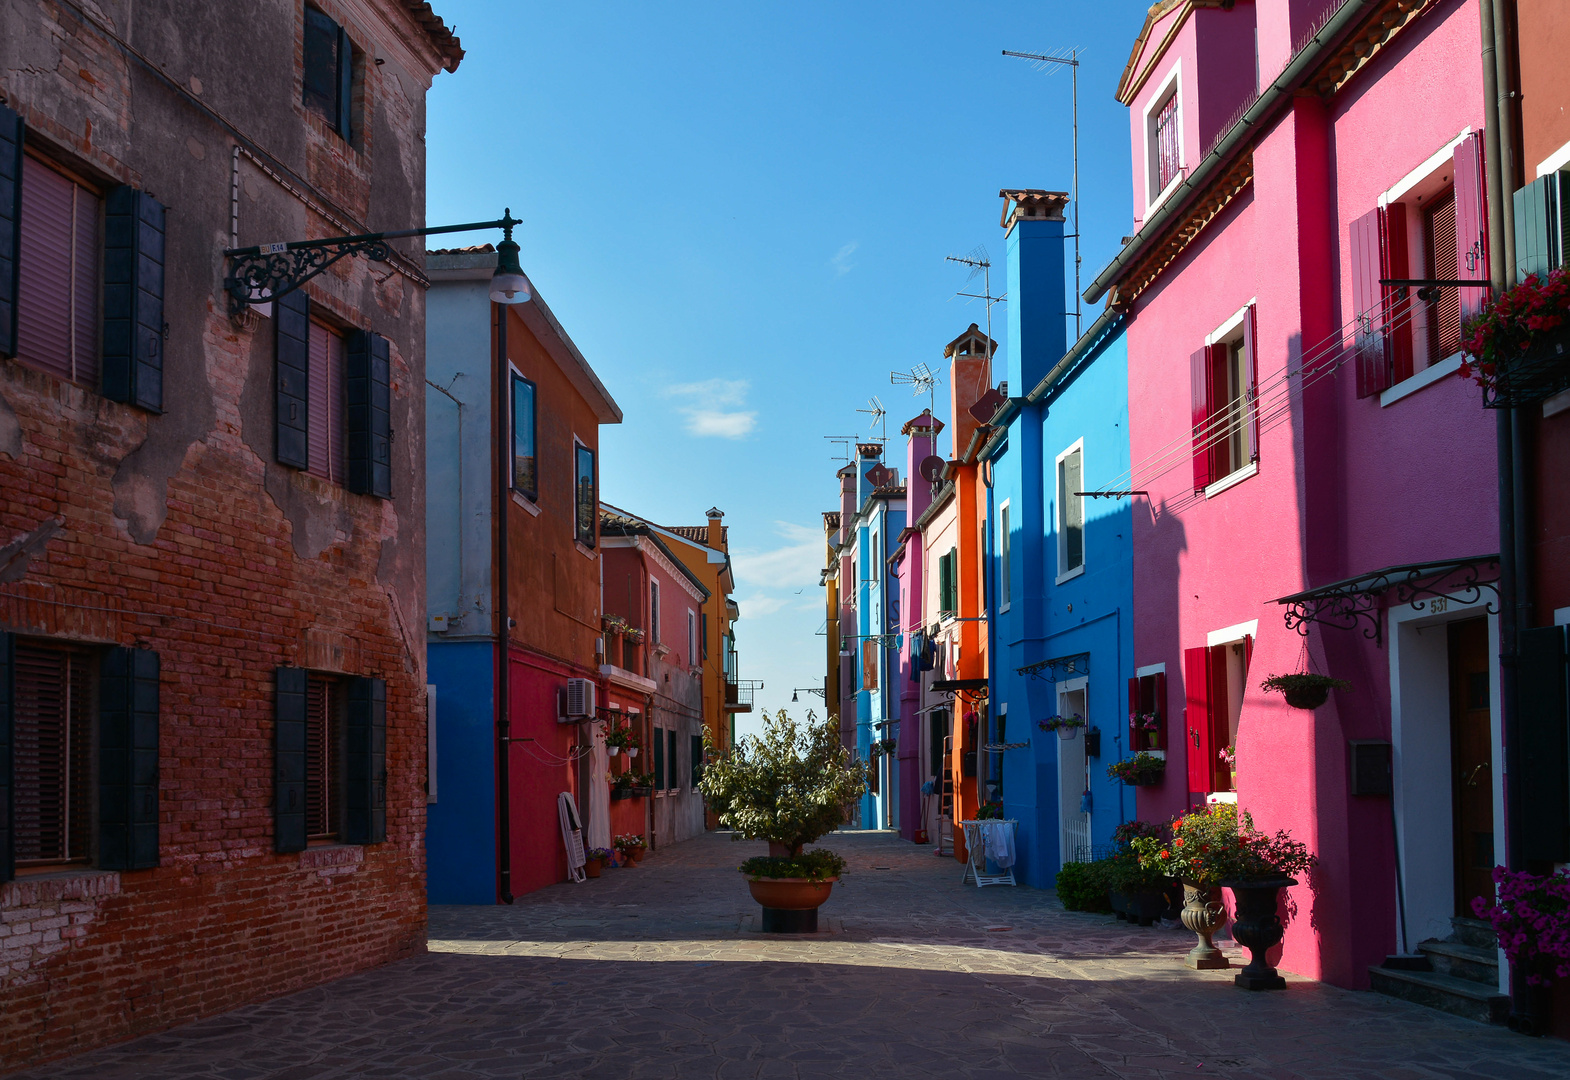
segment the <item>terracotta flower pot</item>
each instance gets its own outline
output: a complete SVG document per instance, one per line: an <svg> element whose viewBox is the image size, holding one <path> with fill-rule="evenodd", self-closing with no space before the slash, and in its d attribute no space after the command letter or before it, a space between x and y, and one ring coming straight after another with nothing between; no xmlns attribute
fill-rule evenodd
<svg viewBox="0 0 1570 1080"><path fill-rule="evenodd" d="M588 878L600 878L602 869L602 863L600 859L587 859L584 865L584 869L585 873Z"/></svg>
<svg viewBox="0 0 1570 1080"><path fill-rule="evenodd" d="M1280 942L1285 934L1277 912L1279 889L1298 884L1289 876L1264 880L1229 881L1222 883L1233 891L1236 905L1236 917L1233 927L1233 937L1251 953L1251 960L1234 979L1238 987L1249 990L1285 989L1285 981L1266 960L1267 951Z"/></svg>
<svg viewBox="0 0 1570 1080"><path fill-rule="evenodd" d="M838 876L815 882L807 878L761 878L749 880L748 885L752 896L762 907L784 910L811 910L820 907L829 897L834 883L838 881Z"/></svg>
<svg viewBox="0 0 1570 1080"><path fill-rule="evenodd" d="M1197 935L1198 943L1185 958L1186 965L1198 969L1217 969L1230 967L1229 961L1212 943L1211 936L1225 924L1226 917L1219 886L1201 886L1184 881L1184 904L1181 915L1182 925Z"/></svg>

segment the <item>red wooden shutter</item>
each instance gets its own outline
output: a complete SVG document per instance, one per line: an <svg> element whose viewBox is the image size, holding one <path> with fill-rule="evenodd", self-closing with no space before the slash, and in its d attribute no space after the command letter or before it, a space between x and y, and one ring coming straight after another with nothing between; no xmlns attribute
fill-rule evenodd
<svg viewBox="0 0 1570 1080"><path fill-rule="evenodd" d="M1398 288L1382 286L1380 290L1391 383L1400 382L1414 373L1413 337L1411 317L1414 300L1412 289L1403 299ZM1413 276L1409 268L1407 222L1408 216L1404 206L1398 204L1385 210L1381 257L1381 277L1388 279L1407 279Z"/></svg>
<svg viewBox="0 0 1570 1080"><path fill-rule="evenodd" d="M1185 718L1188 792L1209 792L1210 776L1209 758L1213 754L1209 719L1211 704L1211 672L1208 649L1203 647L1184 650L1184 672L1186 707Z"/></svg>
<svg viewBox="0 0 1570 1080"><path fill-rule="evenodd" d="M1383 289L1379 283L1384 264L1383 243L1385 213L1382 208L1377 208L1351 222L1349 229L1352 287L1352 309L1357 370L1357 396L1362 399L1390 387L1390 361L1383 326Z"/></svg>
<svg viewBox="0 0 1570 1080"><path fill-rule="evenodd" d="M1157 747L1164 750L1169 748L1166 697L1166 677L1163 671L1148 677L1151 683L1150 694L1150 711L1155 712L1159 719Z"/></svg>
<svg viewBox="0 0 1570 1080"><path fill-rule="evenodd" d="M1485 220L1486 214L1483 172L1483 154L1480 135L1472 132L1459 143L1453 154L1456 234L1457 240L1456 279L1487 281ZM1479 313L1488 294L1485 288L1459 290L1460 315L1462 323Z"/></svg>
<svg viewBox="0 0 1570 1080"><path fill-rule="evenodd" d="M1208 750L1204 757L1207 786L1198 790L1209 792L1226 789L1229 785L1221 777L1220 751L1230 743L1230 703L1228 699L1228 657L1232 644L1223 644L1208 648L1210 678L1209 723L1210 740Z"/></svg>
<svg viewBox="0 0 1570 1080"><path fill-rule="evenodd" d="M1134 719L1135 715L1140 714L1142 701L1141 688L1142 679L1138 677L1128 679L1129 729L1129 736L1128 745L1132 751L1139 749L1145 742Z"/></svg>
<svg viewBox="0 0 1570 1080"><path fill-rule="evenodd" d="M1202 492L1214 479L1211 468L1212 456L1208 448L1209 437L1208 424L1211 412L1210 348L1202 348L1191 355L1191 395L1192 445L1194 488L1195 492Z"/></svg>

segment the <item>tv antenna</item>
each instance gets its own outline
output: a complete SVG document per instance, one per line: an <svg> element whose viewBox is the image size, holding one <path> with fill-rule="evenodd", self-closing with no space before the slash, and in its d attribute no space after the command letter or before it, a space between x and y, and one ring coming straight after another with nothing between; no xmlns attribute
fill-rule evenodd
<svg viewBox="0 0 1570 1080"><path fill-rule="evenodd" d="M1073 229L1075 268L1075 298L1076 342L1082 333L1080 228L1079 205L1079 173L1077 99L1078 49L1074 47L1054 54L1044 54L1004 50L1001 55L1029 60L1036 68L1049 74L1063 66L1070 68L1072 80L1072 147L1073 169L1071 197L1073 209Z"/></svg>
<svg viewBox="0 0 1570 1080"><path fill-rule="evenodd" d="M855 410L871 416L870 425L874 427L886 427L885 420L887 412L878 396L868 398L868 408ZM876 438L881 443L886 443L886 431Z"/></svg>
<svg viewBox="0 0 1570 1080"><path fill-rule="evenodd" d="M965 280L967 284L979 276L983 276L983 292L979 294L961 291L954 295L982 299L986 302L987 335L989 342L994 340L992 331L991 310L993 303L1006 301L1006 293L995 297L990 292L990 271L991 263L985 245L979 245L964 256L948 255L945 260L969 266L972 270ZM989 350L989 381L991 355Z"/></svg>
<svg viewBox="0 0 1570 1080"><path fill-rule="evenodd" d="M918 396L923 392L929 392L929 411L935 412L935 385L938 378L925 363L919 363L908 372L890 372L891 385L911 385L913 396Z"/></svg>
<svg viewBox="0 0 1570 1080"><path fill-rule="evenodd" d="M852 449L860 440L859 433L849 435L829 435L823 436L826 440L839 445L842 453L830 457L834 460L842 460L847 464L854 460L854 453Z"/></svg>

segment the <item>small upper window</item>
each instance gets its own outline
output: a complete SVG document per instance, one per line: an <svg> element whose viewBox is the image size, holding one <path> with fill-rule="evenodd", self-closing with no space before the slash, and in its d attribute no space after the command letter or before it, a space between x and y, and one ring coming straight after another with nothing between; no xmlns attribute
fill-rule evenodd
<svg viewBox="0 0 1570 1080"><path fill-rule="evenodd" d="M1083 473L1082 448L1077 446L1058 458L1058 533L1059 579L1084 567L1083 496L1076 494L1084 489L1082 485Z"/></svg>
<svg viewBox="0 0 1570 1080"><path fill-rule="evenodd" d="M24 364L73 382L97 388L99 368L99 265L101 200L93 191L29 155L23 159L18 277L17 356Z"/></svg>
<svg viewBox="0 0 1570 1080"><path fill-rule="evenodd" d="M1000 555L999 580L999 606L1002 611L1010 608L1012 591L1010 506L1006 503L1001 507L998 528L998 548Z"/></svg>
<svg viewBox="0 0 1570 1080"><path fill-rule="evenodd" d="M1151 189L1150 198L1152 202L1176 179L1181 170L1181 119L1179 86L1174 84L1168 95L1149 117L1148 150Z"/></svg>
<svg viewBox="0 0 1570 1080"><path fill-rule="evenodd" d="M575 538L587 547L595 546L596 536L597 498L595 472L595 452L579 443L576 447L575 491L576 519Z"/></svg>
<svg viewBox="0 0 1570 1080"><path fill-rule="evenodd" d="M535 441L536 429L536 388L534 383L514 372L512 379L513 488L532 500L537 497L537 471Z"/></svg>
<svg viewBox="0 0 1570 1080"><path fill-rule="evenodd" d="M316 8L306 5L304 9L303 86L303 103L330 123L347 142L352 137L351 112L353 77L353 48L346 31L333 20Z"/></svg>

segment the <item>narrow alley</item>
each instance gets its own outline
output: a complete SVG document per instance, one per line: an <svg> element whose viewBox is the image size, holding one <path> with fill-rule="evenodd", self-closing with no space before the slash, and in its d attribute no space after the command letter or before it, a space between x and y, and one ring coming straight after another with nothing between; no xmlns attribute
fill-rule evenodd
<svg viewBox="0 0 1570 1080"><path fill-rule="evenodd" d="M823 912L827 931L794 939L755 931L756 911L733 867L764 844L731 842L726 833L707 833L584 884L551 886L505 906L432 907L428 954L29 1072L17 1078L187 1077L232 1080L319 1080L355 1076L433 1080L458 1076L688 1078L864 1076L959 1077L1034 1076L1176 1078L1506 1077L1525 1080L1570 1075L1570 1047L1557 1040L1529 1040L1393 999L1294 978L1282 995L1239 994L1228 971L1192 971L1178 963L1194 937L1170 922L1147 930L1100 915L1066 913L1049 893L961 885L959 864L883 832L825 837L851 864Z"/></svg>

